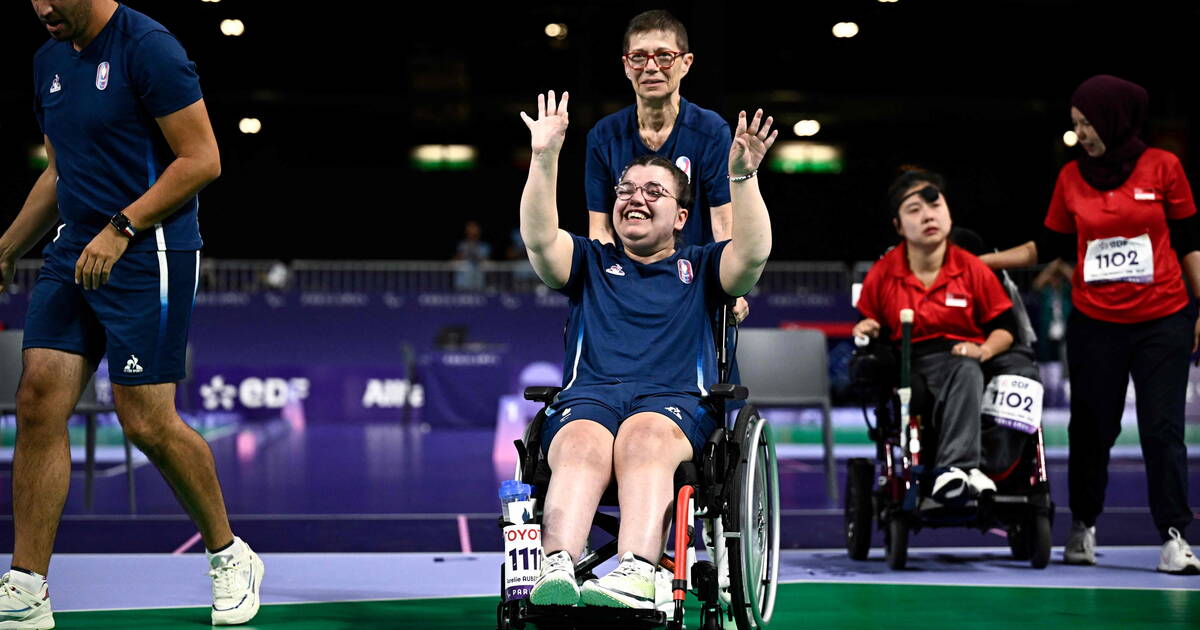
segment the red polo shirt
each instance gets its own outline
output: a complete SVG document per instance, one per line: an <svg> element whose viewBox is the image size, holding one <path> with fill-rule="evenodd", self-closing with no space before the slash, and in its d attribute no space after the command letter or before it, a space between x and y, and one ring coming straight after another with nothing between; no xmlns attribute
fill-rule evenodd
<svg viewBox="0 0 1200 630"><path fill-rule="evenodd" d="M982 343L987 339L981 326L1012 307L1012 303L993 271L975 256L953 244L948 245L943 265L933 284L927 289L909 268L906 252L906 243L894 248L872 266L864 281L857 308L866 317L874 319L890 330L894 341L901 338L900 310L906 308L914 309L913 343L937 338Z"/></svg>
<svg viewBox="0 0 1200 630"><path fill-rule="evenodd" d="M1077 235L1078 254L1072 284L1072 303L1084 314L1091 318L1118 323L1137 323L1171 315L1186 306L1188 297L1177 255L1171 246L1167 221L1186 218L1197 212L1191 190L1178 158L1170 152L1149 147L1141 156L1128 180L1119 188L1109 191L1099 191L1087 184L1080 174L1077 162L1071 161L1060 171L1045 222L1045 227L1060 233ZM1144 284L1124 281L1088 285L1084 281L1084 261L1089 241L1115 237L1133 238L1149 234L1153 252L1154 270L1153 281Z"/></svg>

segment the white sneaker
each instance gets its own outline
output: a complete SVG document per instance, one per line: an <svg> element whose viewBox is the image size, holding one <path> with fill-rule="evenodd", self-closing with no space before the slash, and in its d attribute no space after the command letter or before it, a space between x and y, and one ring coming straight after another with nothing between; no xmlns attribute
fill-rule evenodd
<svg viewBox="0 0 1200 630"><path fill-rule="evenodd" d="M581 590L581 601L584 605L642 609L655 609L655 565L637 557L631 552L626 552L617 568L607 575L597 580L588 580Z"/></svg>
<svg viewBox="0 0 1200 630"><path fill-rule="evenodd" d="M580 592L576 579L574 563L569 553L563 550L544 557L541 567L541 573L530 593L530 602L539 605L551 605L574 606L579 602Z"/></svg>
<svg viewBox="0 0 1200 630"><path fill-rule="evenodd" d="M1167 531L1172 539L1164 543L1161 550L1160 561L1156 571L1179 575L1200 575L1200 561L1194 554L1187 543L1176 528L1172 527Z"/></svg>
<svg viewBox="0 0 1200 630"><path fill-rule="evenodd" d="M12 571L0 575L0 629L9 630L49 630L55 627L46 580L41 580L40 588L35 591L30 591L12 582Z"/></svg>
<svg viewBox="0 0 1200 630"><path fill-rule="evenodd" d="M965 499L969 480L967 473L958 468L952 467L939 475L935 480L931 494L932 498L942 503L952 502Z"/></svg>
<svg viewBox="0 0 1200 630"><path fill-rule="evenodd" d="M1096 565L1095 552L1096 543L1095 534L1095 526L1088 527L1079 521L1074 521L1066 544L1064 548L1064 563L1074 565Z"/></svg>
<svg viewBox="0 0 1200 630"><path fill-rule="evenodd" d="M245 623L252 619L259 610L261 581L264 573L264 565L260 558L239 538L235 537L233 545L218 554L209 554L210 569L209 574L213 581L212 588L213 600L211 617L212 625L233 625Z"/></svg>
<svg viewBox="0 0 1200 630"><path fill-rule="evenodd" d="M973 492L977 495L981 495L985 492L995 493L997 488L993 480L990 478L978 468L972 468L968 473L968 483Z"/></svg>

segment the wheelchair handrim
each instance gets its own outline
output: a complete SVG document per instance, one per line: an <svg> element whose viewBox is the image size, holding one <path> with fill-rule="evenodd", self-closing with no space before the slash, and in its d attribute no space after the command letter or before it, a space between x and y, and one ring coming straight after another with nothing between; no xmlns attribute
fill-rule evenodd
<svg viewBox="0 0 1200 630"><path fill-rule="evenodd" d="M754 583L750 583L751 572L742 570L741 583L757 627L763 627L768 624L773 614L778 573L779 541L779 512L778 471L772 430L767 422L760 416L742 446L751 445L746 466L746 473L755 484L741 497L743 514L761 516L762 510L756 508L756 500L762 492L756 487L760 472L764 472L768 505L764 507L770 518L769 548L764 566L756 567ZM751 563L750 558L762 557L757 552L757 537L751 542L748 536L754 528L743 528L740 541L743 568ZM759 449L765 451L766 469L760 468Z"/></svg>

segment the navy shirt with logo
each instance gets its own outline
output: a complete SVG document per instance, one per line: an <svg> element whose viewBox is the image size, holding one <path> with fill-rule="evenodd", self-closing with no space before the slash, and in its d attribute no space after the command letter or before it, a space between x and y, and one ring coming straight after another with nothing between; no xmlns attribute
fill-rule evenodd
<svg viewBox="0 0 1200 630"><path fill-rule="evenodd" d="M179 42L160 24L122 4L95 39L80 52L68 41L49 40L34 56L35 112L42 132L48 137L56 155L58 207L63 224L54 245L69 250L81 250L106 226L110 217L142 196L175 158L155 119L190 106L202 98L197 72ZM194 250L202 246L197 219L198 200L194 197L154 229L146 229L130 243L129 251Z"/></svg>
<svg viewBox="0 0 1200 630"><path fill-rule="evenodd" d="M719 262L727 241L700 246L684 246L665 259L648 265L633 261L617 246L572 235L574 248L571 273L567 284L559 290L571 300L565 340L564 390L617 383L639 383L644 393L665 392L695 393L704 396L718 378L712 325L714 313L728 298L719 280Z"/></svg>
<svg viewBox="0 0 1200 630"><path fill-rule="evenodd" d="M681 233L683 245L700 245L712 242L713 238L709 208L730 203L727 161L733 137L728 124L716 113L697 106L681 98L680 110L672 130L663 146L653 152L645 146L639 134L636 107L632 105L600 120L588 133L585 181L588 210L611 215L615 201L614 189L625 166L635 158L647 154L654 154L669 160L689 175L694 195L688 219Z"/></svg>

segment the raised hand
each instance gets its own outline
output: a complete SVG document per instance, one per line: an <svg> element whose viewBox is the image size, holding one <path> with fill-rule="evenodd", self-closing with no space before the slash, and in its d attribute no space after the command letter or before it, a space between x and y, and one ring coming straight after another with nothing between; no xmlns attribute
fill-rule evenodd
<svg viewBox="0 0 1200 630"><path fill-rule="evenodd" d="M545 153L556 154L561 149L569 122L567 108L569 93L564 92L560 101L556 102L555 92L551 90L545 95L539 94L536 121L523 111L519 114L531 132L531 147L535 156Z"/></svg>
<svg viewBox="0 0 1200 630"><path fill-rule="evenodd" d="M748 175L758 169L766 153L774 143L779 132L770 130L774 118L769 116L762 122L763 110L759 108L751 121L747 122L747 116L745 110L739 113L738 123L730 150L728 170L731 178Z"/></svg>

